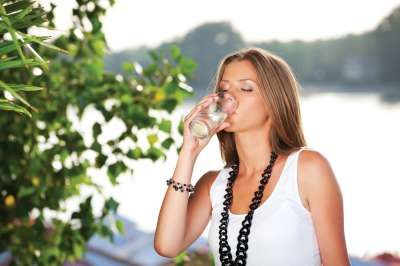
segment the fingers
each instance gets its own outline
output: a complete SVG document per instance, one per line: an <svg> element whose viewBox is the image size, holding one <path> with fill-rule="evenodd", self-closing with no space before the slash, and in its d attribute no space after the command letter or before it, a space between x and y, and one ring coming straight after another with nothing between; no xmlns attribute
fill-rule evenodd
<svg viewBox="0 0 400 266"><path fill-rule="evenodd" d="M209 137L207 138L210 138L215 134L223 130L231 125L229 122L223 122L220 126L211 131L211 133Z"/></svg>
<svg viewBox="0 0 400 266"><path fill-rule="evenodd" d="M218 96L218 94L216 93L212 93L208 95L207 95L202 98L203 99L198 102L203 102L210 98L217 98Z"/></svg>
<svg viewBox="0 0 400 266"><path fill-rule="evenodd" d="M210 102L210 98L212 100L217 100L218 98L217 94L213 93L215 94L211 94L204 97L202 99L197 105L203 105L204 107L204 104Z"/></svg>
<svg viewBox="0 0 400 266"><path fill-rule="evenodd" d="M217 94L211 94L206 96L198 103L196 105L184 118L184 122L191 121L191 117L192 119L196 113L210 104L210 103L218 98L219 97L215 95Z"/></svg>
<svg viewBox="0 0 400 266"><path fill-rule="evenodd" d="M198 112L199 112L208 105L209 102L211 102L211 99L208 99L208 100L202 103L195 106L188 115L185 116L184 121L186 123L190 122Z"/></svg>

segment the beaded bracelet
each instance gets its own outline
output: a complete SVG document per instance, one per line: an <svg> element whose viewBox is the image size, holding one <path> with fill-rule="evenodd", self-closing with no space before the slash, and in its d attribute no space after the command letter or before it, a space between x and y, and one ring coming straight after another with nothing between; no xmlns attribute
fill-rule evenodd
<svg viewBox="0 0 400 266"><path fill-rule="evenodd" d="M178 191L178 188L182 193L185 190L189 192L194 192L195 189L194 189L193 185L189 184L184 184L176 181L171 178L166 181L168 186L172 184L173 184L173 188L177 191Z"/></svg>

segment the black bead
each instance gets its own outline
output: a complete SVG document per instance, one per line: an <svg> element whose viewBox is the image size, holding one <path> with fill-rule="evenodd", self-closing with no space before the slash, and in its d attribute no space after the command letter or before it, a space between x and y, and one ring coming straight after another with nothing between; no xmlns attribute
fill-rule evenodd
<svg viewBox="0 0 400 266"><path fill-rule="evenodd" d="M250 229L252 222L253 214L261 202L265 186L268 182L274 164L278 155L273 150L272 152L269 164L264 171L260 180L259 190L255 192L252 202L249 206L250 210L243 220L241 229L239 231L236 253L236 257L233 262L232 257L227 239L227 230L229 218L229 212L228 212L233 200L232 186L237 176L239 167L239 161L236 162L231 166L232 170L230 171L226 189L225 188L226 193L224 196L223 206L224 205L221 215L219 230L219 248L220 262L224 265L246 265L247 254L246 253L248 249L248 237L250 233Z"/></svg>

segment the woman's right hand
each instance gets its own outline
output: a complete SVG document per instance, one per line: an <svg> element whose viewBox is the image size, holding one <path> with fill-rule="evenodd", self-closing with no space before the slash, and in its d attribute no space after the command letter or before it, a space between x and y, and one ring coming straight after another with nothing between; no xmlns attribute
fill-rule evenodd
<svg viewBox="0 0 400 266"><path fill-rule="evenodd" d="M198 112L207 107L213 102L215 102L218 98L217 93L212 93L202 98L202 100L197 103L194 107L184 118L183 143L181 148L195 156L197 156L201 151L209 142L212 136L216 133L222 130L230 125L227 121L221 124L221 125L211 132L211 134L205 138L202 139L194 137L191 132L189 125Z"/></svg>

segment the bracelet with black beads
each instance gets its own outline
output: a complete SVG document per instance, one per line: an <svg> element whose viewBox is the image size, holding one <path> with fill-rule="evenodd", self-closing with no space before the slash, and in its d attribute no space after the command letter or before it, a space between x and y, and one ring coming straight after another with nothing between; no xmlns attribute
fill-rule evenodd
<svg viewBox="0 0 400 266"><path fill-rule="evenodd" d="M168 186L172 184L172 186L177 192L178 190L178 189L182 192L186 191L190 192L194 192L194 188L193 185L189 184L179 183L181 182L176 181L171 178L167 180L166 181L166 182Z"/></svg>

